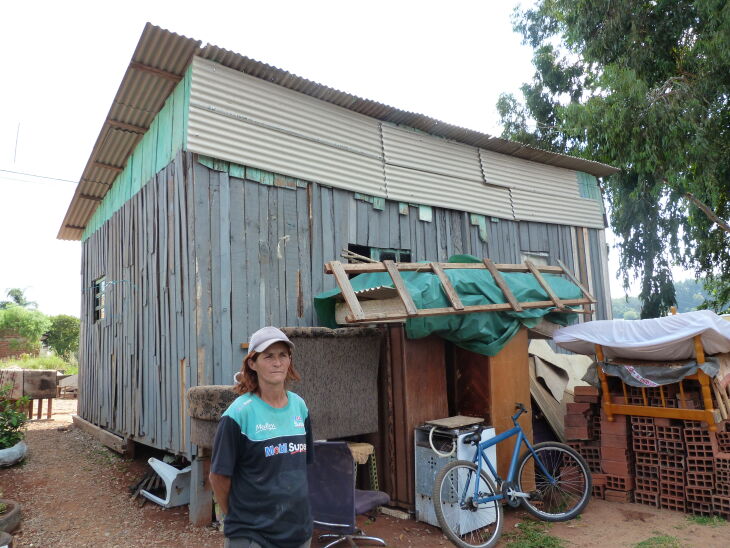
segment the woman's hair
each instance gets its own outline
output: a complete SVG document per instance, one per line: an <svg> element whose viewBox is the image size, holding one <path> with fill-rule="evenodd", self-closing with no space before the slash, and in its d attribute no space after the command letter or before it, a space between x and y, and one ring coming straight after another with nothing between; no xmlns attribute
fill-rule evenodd
<svg viewBox="0 0 730 548"><path fill-rule="evenodd" d="M258 378L256 371L251 368L250 363L255 361L261 353L251 351L245 357L240 371L235 374L233 391L238 394L244 394L249 393L260 394L260 390ZM293 357L290 350L290 361L286 379L287 384L291 381L300 381L301 377L294 366Z"/></svg>

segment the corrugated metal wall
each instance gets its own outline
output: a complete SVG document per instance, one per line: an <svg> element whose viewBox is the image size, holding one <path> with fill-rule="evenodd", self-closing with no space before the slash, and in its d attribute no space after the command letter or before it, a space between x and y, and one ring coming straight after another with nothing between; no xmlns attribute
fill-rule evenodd
<svg viewBox="0 0 730 548"><path fill-rule="evenodd" d="M215 158L336 187L396 200L449 208L514 220L527 220L599 228L605 226L599 202L580 197L577 175L574 171L523 160L435 137L418 131L389 124L267 82L213 62L196 57L193 61L188 142L189 150Z"/></svg>
<svg viewBox="0 0 730 548"><path fill-rule="evenodd" d="M401 210L397 201L386 201L381 211L351 191L309 183L285 187L237 178L195 162L192 154L183 152L83 243L83 280L80 415L91 422L154 447L190 455L188 420L182 396L187 388L199 384L229 384L244 355L239 344L247 341L251 332L264 325L297 326L317 325L311 297L334 286L333 277L323 274L323 263L338 258L341 250L351 244L411 250L413 260L442 260L461 252L508 263L521 262L521 252L543 252L552 265L559 258L574 270L574 227L488 219L485 231L472 224L469 213L434 207L431 222L420 220L417 206ZM107 279L106 318L93 323L93 281L103 275ZM596 263L593 276L602 271Z"/></svg>

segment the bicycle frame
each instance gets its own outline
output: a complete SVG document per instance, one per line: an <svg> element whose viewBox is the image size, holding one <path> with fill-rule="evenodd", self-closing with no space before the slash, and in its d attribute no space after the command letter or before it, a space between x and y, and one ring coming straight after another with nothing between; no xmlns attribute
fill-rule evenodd
<svg viewBox="0 0 730 548"><path fill-rule="evenodd" d="M506 481L510 482L514 481L521 448L523 443L532 454L535 462L552 484L555 480L542 463L524 434L523 430L517 421L523 411L521 410L512 417L514 427L488 440L479 443L474 453L472 460L477 466L477 479L474 483L473 504L480 504L505 499L505 493L499 493L490 497L479 497L478 494L482 468L482 462L485 462L489 470L498 483L498 488L503 482L496 470L484 451L488 448L517 435L513 451ZM460 504L463 505L466 491L461 496Z"/></svg>

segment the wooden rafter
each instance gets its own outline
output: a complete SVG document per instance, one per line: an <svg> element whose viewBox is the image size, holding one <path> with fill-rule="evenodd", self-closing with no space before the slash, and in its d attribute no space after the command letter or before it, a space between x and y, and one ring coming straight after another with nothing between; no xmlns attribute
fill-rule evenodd
<svg viewBox="0 0 730 548"><path fill-rule="evenodd" d="M556 308L558 312L589 314L593 312L588 308L577 309L568 308L584 305L590 305L596 301L584 291L584 297L573 299L562 299L557 296L544 278L541 273L564 274L573 279L565 267L537 266L528 262L522 265L510 264L496 264L486 258L482 263L398 263L388 260L376 263L360 264L344 264L338 261L328 262L325 266L325 272L334 275L350 313L345 318L346 323L379 322L396 321L410 318L481 312L520 311L525 309L546 308ZM465 306L445 273L445 269L485 269L489 271L509 302ZM417 271L433 273L440 279L442 289L452 306L440 308L417 309L401 275L405 271ZM359 301L347 275L365 272L381 272L388 273L393 282L397 296L390 299L372 299ZM504 272L522 272L532 274L543 288L550 300L518 302L501 274Z"/></svg>
<svg viewBox="0 0 730 548"><path fill-rule="evenodd" d="M127 123L111 119L107 119L106 123L113 128L120 129L135 133L142 135L146 132L148 128Z"/></svg>
<svg viewBox="0 0 730 548"><path fill-rule="evenodd" d="M171 72L166 71L147 65L137 62L131 61L129 67L132 69L140 71L149 73L171 81L177 83L182 79L182 76Z"/></svg>

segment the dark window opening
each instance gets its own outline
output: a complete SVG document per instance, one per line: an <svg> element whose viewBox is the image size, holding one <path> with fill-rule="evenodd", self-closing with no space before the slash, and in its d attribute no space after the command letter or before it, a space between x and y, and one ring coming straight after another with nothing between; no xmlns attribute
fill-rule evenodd
<svg viewBox="0 0 730 548"><path fill-rule="evenodd" d="M395 262L411 262L411 251L404 249L395 249L372 247L355 244L348 244L348 250L352 252L372 259L378 261L391 260ZM351 262L357 262L352 260L351 260Z"/></svg>
<svg viewBox="0 0 730 548"><path fill-rule="evenodd" d="M93 282L93 293L94 315L94 323L105 318L105 277L101 277Z"/></svg>

